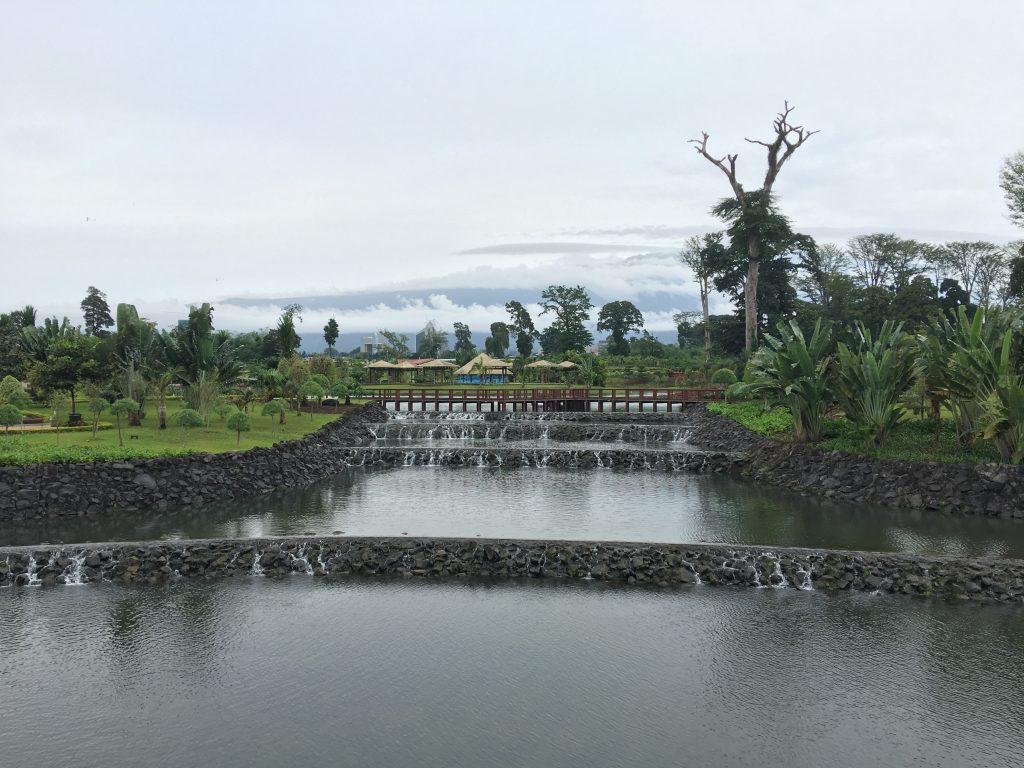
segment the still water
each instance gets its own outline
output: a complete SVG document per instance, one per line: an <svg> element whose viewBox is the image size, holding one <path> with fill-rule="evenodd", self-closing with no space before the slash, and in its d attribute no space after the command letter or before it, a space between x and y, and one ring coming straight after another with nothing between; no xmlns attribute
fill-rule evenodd
<svg viewBox="0 0 1024 768"><path fill-rule="evenodd" d="M990 608L858 595L718 588L649 591L580 583L318 581L302 576L275 581L249 578L141 589L106 584L52 589L0 589L0 687L6 704L0 722L0 761L3 765L290 766L294 765L459 766L770 766L1019 766L1024 749L1024 611L1008 607Z"/></svg>
<svg viewBox="0 0 1024 768"><path fill-rule="evenodd" d="M712 474L617 469L495 468L410 467L386 470L355 468L311 487L264 497L158 513L151 511L20 524L0 523L0 545L181 538L245 537L343 533L351 535L554 538L681 542L718 542L1015 557L1024 557L1024 523L830 502Z"/></svg>

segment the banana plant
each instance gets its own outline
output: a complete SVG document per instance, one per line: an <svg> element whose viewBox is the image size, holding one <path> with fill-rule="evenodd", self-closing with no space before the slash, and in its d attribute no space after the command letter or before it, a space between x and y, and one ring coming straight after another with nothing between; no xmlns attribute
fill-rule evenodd
<svg viewBox="0 0 1024 768"><path fill-rule="evenodd" d="M902 331L902 326L886 319L875 338L867 326L860 322L856 325L855 342L852 347L840 342L837 346L837 356L834 368L834 382L835 394L847 418L854 424L866 432L868 443L874 447L882 445L892 429L901 421L907 411L900 398L913 384L919 369L917 354L911 337Z"/></svg>
<svg viewBox="0 0 1024 768"><path fill-rule="evenodd" d="M1019 319L1010 311L977 309L970 317L965 307L960 307L954 322L944 317L941 321L933 321L930 334L922 340L922 366L934 408L941 402L947 403L954 416L958 432L964 442L979 435L978 420L982 414L982 406L1000 382L1007 381L1013 374L1011 355L1014 327Z"/></svg>
<svg viewBox="0 0 1024 768"><path fill-rule="evenodd" d="M1004 462L1018 464L1024 461L1024 376L1008 374L999 379L985 398L979 402L979 413L976 423L976 437L992 441ZM1012 343L1012 331L1007 330L1001 347L1000 362L1005 368L1009 367L1010 350Z"/></svg>
<svg viewBox="0 0 1024 768"><path fill-rule="evenodd" d="M794 441L811 442L820 440L824 435L825 411L831 400L830 368L832 363L832 343L831 326L818 319L808 342L796 321L792 319L788 325L783 322L777 323L778 336L765 334L763 344L752 356L748 367L753 381L740 383L730 390L733 394L763 396L772 404L786 405L792 414Z"/></svg>

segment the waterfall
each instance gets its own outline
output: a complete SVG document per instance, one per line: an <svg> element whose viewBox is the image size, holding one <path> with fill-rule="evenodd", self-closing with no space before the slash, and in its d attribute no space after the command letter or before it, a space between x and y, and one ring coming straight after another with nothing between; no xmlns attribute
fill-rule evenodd
<svg viewBox="0 0 1024 768"><path fill-rule="evenodd" d="M38 574L38 566L33 554L28 554L28 568L26 574L27 579L26 586L36 586L41 585L42 581ZM52 555L48 564L53 562L53 558Z"/></svg>
<svg viewBox="0 0 1024 768"><path fill-rule="evenodd" d="M65 569L62 578L64 584L69 585L81 585L85 583L83 579L83 567L86 557L84 551L80 551L69 555L70 563Z"/></svg>
<svg viewBox="0 0 1024 768"><path fill-rule="evenodd" d="M814 591L812 580L812 567L809 562L806 567L798 570L797 569L796 576L800 578L800 583L797 585L799 590L810 591Z"/></svg>

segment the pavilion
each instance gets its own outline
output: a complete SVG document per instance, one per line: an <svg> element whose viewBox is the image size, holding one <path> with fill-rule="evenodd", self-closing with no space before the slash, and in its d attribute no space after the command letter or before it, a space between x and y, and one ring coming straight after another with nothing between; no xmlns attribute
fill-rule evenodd
<svg viewBox="0 0 1024 768"><path fill-rule="evenodd" d="M512 364L507 361L494 358L485 353L481 353L455 371L458 384L507 384L511 379L511 372Z"/></svg>

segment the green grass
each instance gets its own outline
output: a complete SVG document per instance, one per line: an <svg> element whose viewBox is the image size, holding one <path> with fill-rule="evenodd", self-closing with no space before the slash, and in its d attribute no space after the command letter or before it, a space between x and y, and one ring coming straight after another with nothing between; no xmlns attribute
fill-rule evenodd
<svg viewBox="0 0 1024 768"><path fill-rule="evenodd" d="M173 415L183 407L180 401L169 401L167 405L168 425L165 430L159 430L156 403L147 404L147 413L140 427L128 427L122 416L123 447L119 446L118 429L101 430L94 439L90 431L32 432L11 433L5 438L0 434L0 464L61 463L182 455L201 452L218 453L272 445L277 442L296 439L338 418L337 414L313 414L288 412L285 425L279 425L275 436L274 423L277 417L260 416L261 404L250 408L252 431L242 434L240 444L236 448L236 434L228 430L215 414L211 414L209 426L187 430L174 424ZM104 421L113 420L106 412L102 417ZM41 407L33 406L33 410L40 411Z"/></svg>
<svg viewBox="0 0 1024 768"><path fill-rule="evenodd" d="M792 418L788 409L779 407L766 411L761 402L741 402L737 403L709 403L706 408L711 412L725 416L735 421L750 431L766 436L776 438L790 435L792 431Z"/></svg>
<svg viewBox="0 0 1024 768"><path fill-rule="evenodd" d="M826 437L815 446L823 450L836 450L888 459L950 463L999 462L999 455L991 443L960 444L953 421L947 418L941 419L939 434L936 441L934 421L913 417L899 424L880 448L867 447L864 434L845 418L840 416L826 420ZM792 440L792 422L788 409L779 407L766 412L761 402L709 403L708 410L730 418L751 431L784 442Z"/></svg>
<svg viewBox="0 0 1024 768"><path fill-rule="evenodd" d="M992 443L976 442L965 445L960 444L953 420L943 419L940 423L939 437L936 441L934 421L913 418L898 425L879 449L866 447L864 435L845 418L829 419L826 425L826 437L818 446L825 450L838 450L889 459L954 463L999 462L999 455Z"/></svg>

